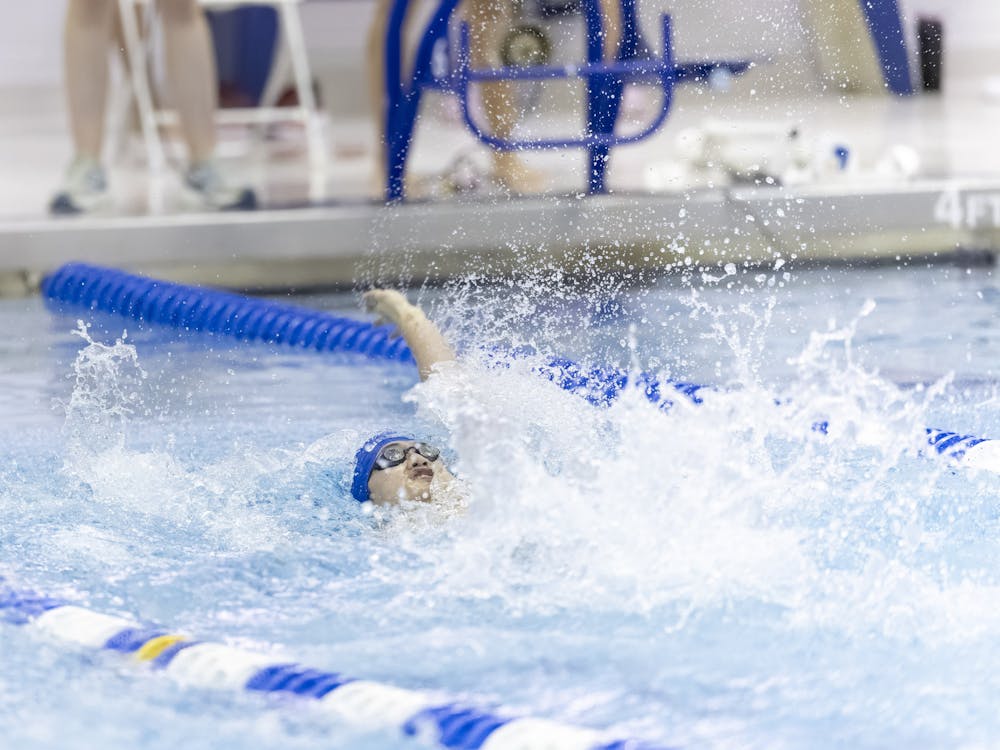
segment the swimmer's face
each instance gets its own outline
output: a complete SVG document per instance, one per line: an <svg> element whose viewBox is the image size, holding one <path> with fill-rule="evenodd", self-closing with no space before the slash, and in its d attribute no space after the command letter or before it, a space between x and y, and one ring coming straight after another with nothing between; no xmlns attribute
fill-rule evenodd
<svg viewBox="0 0 1000 750"><path fill-rule="evenodd" d="M397 441L389 444L382 449L383 454L389 448L396 447L405 451L405 457L401 463L383 468L376 467L371 473L368 484L371 501L376 504L394 504L401 500L416 501L432 501L434 489L451 483L453 477L440 457L431 460L417 450L419 443L412 441Z"/></svg>

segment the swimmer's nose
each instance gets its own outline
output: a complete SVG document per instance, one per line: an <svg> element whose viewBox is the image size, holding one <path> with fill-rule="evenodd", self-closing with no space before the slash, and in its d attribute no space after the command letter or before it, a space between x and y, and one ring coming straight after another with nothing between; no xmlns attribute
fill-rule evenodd
<svg viewBox="0 0 1000 750"><path fill-rule="evenodd" d="M431 461L415 450L411 449L408 454L409 464L411 467L424 466L429 466Z"/></svg>

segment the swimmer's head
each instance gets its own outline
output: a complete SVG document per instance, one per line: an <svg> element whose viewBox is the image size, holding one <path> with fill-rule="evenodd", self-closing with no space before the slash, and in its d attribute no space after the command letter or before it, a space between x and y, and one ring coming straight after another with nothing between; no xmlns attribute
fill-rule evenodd
<svg viewBox="0 0 1000 750"><path fill-rule="evenodd" d="M393 504L401 500L418 501L432 501L433 484L450 483L453 477L445 465L436 448L407 436L390 433L380 433L367 441L357 452L351 493L360 502L370 501L379 504Z"/></svg>

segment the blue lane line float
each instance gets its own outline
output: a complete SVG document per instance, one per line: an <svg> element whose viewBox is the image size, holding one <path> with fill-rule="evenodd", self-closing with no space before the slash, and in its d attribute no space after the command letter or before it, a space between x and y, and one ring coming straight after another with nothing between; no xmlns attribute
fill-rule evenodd
<svg viewBox="0 0 1000 750"><path fill-rule="evenodd" d="M972 435L965 435L945 430L927 427L925 431L927 436L927 441L935 454L955 460L960 460L964 466L1000 473L1000 440L982 438Z"/></svg>
<svg viewBox="0 0 1000 750"><path fill-rule="evenodd" d="M672 394L679 394L697 405L703 402L702 391L712 391L710 386L685 382L661 380L648 373L641 372L637 375L621 368L594 367L586 368L570 360L558 358L549 361L547 365L535 368L535 372L557 384L564 389L581 396L596 406L608 406L628 388L636 388L651 402L666 411L673 405ZM941 456L954 461L960 461L963 466L1000 473L1000 440L983 438L936 428L926 427L925 432L931 455ZM811 426L812 431L825 435L829 433L829 421L820 421Z"/></svg>
<svg viewBox="0 0 1000 750"><path fill-rule="evenodd" d="M402 338L390 339L391 327L335 316L325 312L204 288L151 279L115 269L80 263L68 263L43 280L40 290L48 305L59 312L67 308L82 308L133 319L141 323L197 332L206 332L248 341L260 341L322 352L356 352L375 358L412 362L414 358ZM597 405L606 405L618 397L629 384L631 375L625 370L603 367L585 368L566 358L553 358L536 370L539 374ZM639 380L649 400L665 408L670 407L669 392L673 390L699 403L698 392L703 386L689 383L662 382L644 373ZM516 355L502 351L499 356L507 360Z"/></svg>
<svg viewBox="0 0 1000 750"><path fill-rule="evenodd" d="M371 357L413 363L412 354L401 339L390 339L391 328L263 299L151 279L108 268L71 262L44 279L40 290L52 308L79 307L130 318L148 324L233 337L238 340L261 341L321 352L355 352ZM534 370L541 376L601 407L608 405L630 387L638 387L648 400L666 410L678 395L700 404L702 391L712 389L700 384L663 380L647 373L634 373L613 367L586 367L566 358L553 358ZM964 466L1000 472L1000 441L933 428L926 428L927 440L934 454L961 461ZM518 354L497 351L495 358L498 365ZM823 422L813 425L812 430L825 434L829 423Z"/></svg>
<svg viewBox="0 0 1000 750"><path fill-rule="evenodd" d="M183 285L130 274L118 270L71 262L43 280L40 292L51 307L73 306L131 318L144 323L233 337L240 340L274 343L322 352L355 352L375 358L412 362L413 357L403 340L390 338L391 327L335 316L325 312L205 288Z"/></svg>
<svg viewBox="0 0 1000 750"><path fill-rule="evenodd" d="M308 667L219 643L205 642L125 618L100 613L61 600L6 586L0 577L0 622L25 627L76 647L115 652L168 674L183 686L294 695L315 701L337 719L370 730L393 729L452 750L667 750L641 741L608 739L606 733L538 718L505 716L458 703L443 701L439 696Z"/></svg>

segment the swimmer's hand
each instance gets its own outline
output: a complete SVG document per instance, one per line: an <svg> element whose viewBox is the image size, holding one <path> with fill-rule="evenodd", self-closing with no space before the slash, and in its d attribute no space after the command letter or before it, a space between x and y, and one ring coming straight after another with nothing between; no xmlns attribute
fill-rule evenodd
<svg viewBox="0 0 1000 750"><path fill-rule="evenodd" d="M426 379L431 373L435 365L442 362L455 360L455 354L433 322L428 319L420 308L408 302L402 294L394 290L384 289L373 289L363 294L363 301L367 310L377 315L376 324L389 324L395 326L397 333L402 335L414 356L422 380Z"/></svg>
<svg viewBox="0 0 1000 750"><path fill-rule="evenodd" d="M421 310L408 302L400 292L389 289L373 289L363 294L363 300L367 311L377 314L376 325L392 325L397 329L394 333L395 337L401 334L405 335L405 323L410 319L418 319L424 317Z"/></svg>

